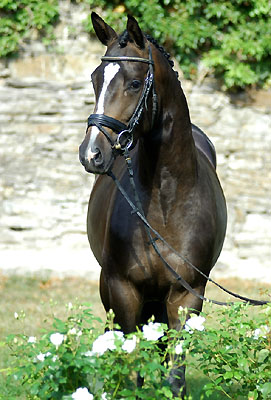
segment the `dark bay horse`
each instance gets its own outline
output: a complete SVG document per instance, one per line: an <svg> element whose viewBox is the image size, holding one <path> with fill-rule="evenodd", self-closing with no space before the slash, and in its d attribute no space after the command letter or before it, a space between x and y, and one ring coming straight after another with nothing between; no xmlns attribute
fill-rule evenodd
<svg viewBox="0 0 271 400"><path fill-rule="evenodd" d="M225 199L215 171L216 161L213 145L202 131L191 123L187 103L179 81L167 53L153 40L143 34L136 20L129 16L126 31L120 36L96 14L92 12L92 21L97 37L108 48L101 64L92 75L96 101L95 111L89 117L86 135L80 147L80 160L87 172L96 174L96 180L90 197L87 220L88 237L93 253L101 266L100 287L101 298L106 311L113 309L116 321L125 333L130 333L154 314L157 321L166 322L172 328L181 329L177 313L179 306L191 308L200 312L202 308L202 300L184 288L164 265L150 244L147 231L116 187L113 181L107 174L112 170L130 197L134 196L124 159L121 155L125 149L130 149L136 189L146 219L176 250L208 276L219 255L223 244L227 221ZM161 243L157 243L162 255L178 274L200 295L204 295L207 280ZM173 393L177 396L184 383L183 371L175 372L180 377L171 379Z"/></svg>

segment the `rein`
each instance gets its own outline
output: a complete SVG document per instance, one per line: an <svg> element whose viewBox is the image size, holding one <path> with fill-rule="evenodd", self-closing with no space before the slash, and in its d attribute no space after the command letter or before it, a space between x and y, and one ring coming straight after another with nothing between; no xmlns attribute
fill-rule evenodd
<svg viewBox="0 0 271 400"><path fill-rule="evenodd" d="M144 214L143 208L137 192L134 180L134 173L132 168L132 164L129 152L133 144L133 131L139 122L145 106L147 110L147 101L152 88L152 125L153 127L155 117L157 110L157 95L155 91L154 78L154 64L152 56L151 48L149 45L149 58L132 57L124 56L117 57L105 56L101 58L102 61L111 62L118 62L122 61L147 63L149 66L143 89L137 105L127 125L116 119L102 114L91 114L88 118L87 130L91 126L96 126L105 136L111 145L114 154L119 154L124 155L127 165L131 185L133 189L136 206L111 170L106 173L111 177L122 195L132 209L131 213L137 215L144 225L150 244L165 266L180 284L192 294L203 301L208 301L215 304L228 306L233 304L233 302L222 302L215 300L210 300L196 292L182 276L178 274L162 255L156 242L159 240L176 255L187 265L203 276L207 281L211 282L230 295L254 306L269 304L269 301L262 301L248 298L235 293L227 289L213 280L194 265L185 257L173 248L148 222ZM104 127L109 128L118 135L115 142Z"/></svg>
<svg viewBox="0 0 271 400"><path fill-rule="evenodd" d="M241 300L244 302L254 306L264 305L270 303L270 301L263 301L249 298L238 294L227 289L209 277L200 270L185 257L171 246L148 222L144 214L143 210L136 188L133 176L134 175L128 149L125 152L125 158L132 188L133 187L136 204L132 201L123 187L111 170L106 174L112 178L120 192L132 209L131 214L136 214L143 223L150 241L149 242L167 269L171 272L178 282L180 282L183 287L196 297L204 301L219 305L230 306L234 304L233 302L222 302L204 297L198 293L182 278L165 259L162 255L156 243L159 240L191 268L203 276L208 281L214 284L221 289L232 296ZM154 234L154 238L151 236L150 231Z"/></svg>

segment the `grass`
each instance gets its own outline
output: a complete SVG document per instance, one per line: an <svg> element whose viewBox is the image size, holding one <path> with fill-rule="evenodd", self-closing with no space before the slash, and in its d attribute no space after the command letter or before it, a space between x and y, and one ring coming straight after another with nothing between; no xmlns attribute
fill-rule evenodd
<svg viewBox="0 0 271 400"><path fill-rule="evenodd" d="M8 334L14 334L23 333L29 336L39 336L42 330L51 328L54 317L64 319L67 314L67 304L76 302L81 304L85 302L91 303L94 315L99 316L105 319L105 314L99 296L98 283L89 281L82 278L53 279L45 280L34 278L15 276L8 277L0 276L0 400L24 399L23 394L20 398L17 390L14 398L10 392L7 398L4 388L5 386L5 374L3 370L9 367L11 358L10 350L1 344ZM14 319L14 313L21 314L22 312L27 316L18 320Z"/></svg>
<svg viewBox="0 0 271 400"><path fill-rule="evenodd" d="M0 345L7 335L25 332L26 335L33 336L39 335L43 329L51 328L54 317L64 319L67 314L67 303L80 303L92 303L93 315L101 317L104 321L105 315L100 299L99 294L98 283L81 278L53 279L44 280L37 278L31 278L15 276L8 277L0 276ZM261 284L257 282L237 279L221 279L220 283L230 289L246 296L260 299L267 298L266 289L270 292L271 286ZM206 378L198 371L194 371L188 370L187 377L189 393L192 394L193 399L199 399L200 388L207 382ZM3 346L0 349L0 388L5 386L5 378L3 370L9 366L10 359L11 355L8 349ZM206 292L206 297L216 299L222 301L233 300L226 294L212 284L208 284ZM26 318L17 320L14 317L14 313L19 313L25 312ZM257 315L257 307L251 307L251 314L256 317ZM208 397L212 400L223 399L219 393L218 397ZM209 305L204 304L204 310L207 314ZM13 397L1 397L1 389L0 391L0 398L11 400ZM25 397L16 397L17 399Z"/></svg>
<svg viewBox="0 0 271 400"><path fill-rule="evenodd" d="M67 304L76 302L80 303L87 302L92 304L93 312L96 315L104 318L104 311L99 296L98 282L89 281L83 278L52 279L44 280L37 278L30 278L18 276L2 277L0 289L0 340L10 333L19 333L13 330L19 329L27 335L36 335L43 328L50 326L54 317L61 318L66 314ZM19 314L23 310L26 315L23 327L16 323L14 317L15 312Z"/></svg>

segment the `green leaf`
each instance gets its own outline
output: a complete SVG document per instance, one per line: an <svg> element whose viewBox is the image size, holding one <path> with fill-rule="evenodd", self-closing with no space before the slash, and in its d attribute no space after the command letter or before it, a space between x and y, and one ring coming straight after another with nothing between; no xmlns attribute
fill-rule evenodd
<svg viewBox="0 0 271 400"><path fill-rule="evenodd" d="M232 379L234 375L232 371L227 371L223 376L225 377L223 378L227 380L228 379Z"/></svg>
<svg viewBox="0 0 271 400"><path fill-rule="evenodd" d="M270 398L271 390L271 382L267 382L262 385L261 384L259 389L262 394L264 399L267 399L267 395L269 399Z"/></svg>
<svg viewBox="0 0 271 400"><path fill-rule="evenodd" d="M267 349L261 349L258 353L258 354L257 358L259 363L263 363L270 355L270 351Z"/></svg>

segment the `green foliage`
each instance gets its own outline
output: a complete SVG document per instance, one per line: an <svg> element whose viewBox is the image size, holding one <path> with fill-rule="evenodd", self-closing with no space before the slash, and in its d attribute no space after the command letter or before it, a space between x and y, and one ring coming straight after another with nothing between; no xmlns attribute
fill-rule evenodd
<svg viewBox="0 0 271 400"><path fill-rule="evenodd" d="M118 399L172 399L173 396L167 381L172 368L184 364L202 371L208 380L201 392L194 397L189 395L188 399L211 398L216 393L222 398L238 399L242 398L254 400L271 399L270 371L271 367L271 305L260 308L256 319L252 319L248 312L249 307L237 303L231 307L215 308L206 319L192 314L187 322L187 309L181 309L179 313L181 322L186 326L181 332L167 329L165 325L157 324L151 321L140 331L125 337L113 323L113 314L109 313L106 324L107 332L101 335L102 327L97 330L97 324L102 322L94 317L88 305L80 306L68 305L68 316L66 320L56 319L52 330L43 333L39 339L22 334L9 336L6 343L12 351L14 362L4 372L6 376L6 387L0 389L0 398L20 398L20 391L24 386L24 398L33 399L79 399L84 392L85 399L101 399L105 400ZM136 386L136 373L144 377L144 384L141 388ZM22 322L26 316L22 313L14 315L18 323ZM165 352L161 354L158 344L159 337L165 347Z"/></svg>
<svg viewBox="0 0 271 400"><path fill-rule="evenodd" d="M271 2L267 0L168 0L78 0L74 3L83 3L104 16L108 22L119 32L125 29L126 16L129 12L138 19L143 30L158 40L160 44L165 46L177 58L186 77L192 78L197 76L199 62L202 61L206 71L221 79L226 89L242 88L253 85L266 86L271 85L271 76L270 61L271 51L270 30ZM59 0L0 0L0 57L6 56L17 51L22 40L30 36L34 28L45 37L52 37L53 25L58 16L58 6ZM86 31L92 31L91 19L89 14L84 24Z"/></svg>
<svg viewBox="0 0 271 400"><path fill-rule="evenodd" d="M49 38L52 33L52 23L56 21L58 14L58 0L0 0L0 57L6 56L18 51L20 45L24 39L28 38L33 31L35 29L45 37Z"/></svg>
<svg viewBox="0 0 271 400"><path fill-rule="evenodd" d="M236 302L234 306L228 309L220 308L211 316L218 324L203 331L198 341L194 340L190 352L196 359L202 372L210 378L211 382L205 385L206 396L212 394L214 390L219 390L223 393L227 393L229 398L234 399L245 397L251 399L271 399L270 369L271 365L271 307L261 308L259 314L260 318L257 322L248 315L248 306L244 306Z"/></svg>
<svg viewBox="0 0 271 400"><path fill-rule="evenodd" d="M124 28L126 14L129 13L138 18L143 29L172 51L178 60L186 76L192 78L197 74L198 63L201 60L210 73L211 71L224 82L225 88L241 88L255 84L262 85L271 83L270 57L271 53L270 28L271 4L270 0L237 0L233 1L223 0L126 0L122 1L112 0L86 0L92 8L102 9L105 17L117 29ZM85 26L91 31L90 18Z"/></svg>

